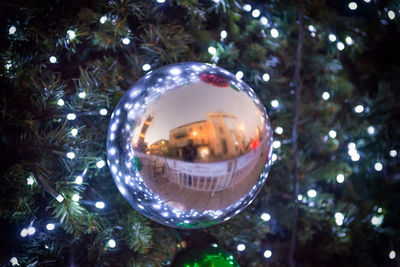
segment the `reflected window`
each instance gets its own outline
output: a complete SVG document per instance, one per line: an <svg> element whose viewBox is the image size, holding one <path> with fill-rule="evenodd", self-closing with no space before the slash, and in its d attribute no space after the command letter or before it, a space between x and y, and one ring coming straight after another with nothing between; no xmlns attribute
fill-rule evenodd
<svg viewBox="0 0 400 267"><path fill-rule="evenodd" d="M223 148L223 153L226 154L228 152L227 143L225 139L221 139L221 141Z"/></svg>

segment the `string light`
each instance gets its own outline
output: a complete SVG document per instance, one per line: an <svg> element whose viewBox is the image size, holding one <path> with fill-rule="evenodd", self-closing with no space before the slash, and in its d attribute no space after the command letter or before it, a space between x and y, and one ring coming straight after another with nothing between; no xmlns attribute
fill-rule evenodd
<svg viewBox="0 0 400 267"><path fill-rule="evenodd" d="M373 216L371 219L371 224L375 226L378 226L382 224L384 216L383 218L383 215L379 215L377 216Z"/></svg>
<svg viewBox="0 0 400 267"><path fill-rule="evenodd" d="M397 155L397 151L395 150L391 150L389 153L390 156L392 157L396 157Z"/></svg>
<svg viewBox="0 0 400 267"><path fill-rule="evenodd" d="M245 245L241 243L241 245L240 243L237 247L237 250L241 252L242 250L243 252L246 248L246 246Z"/></svg>
<svg viewBox="0 0 400 267"><path fill-rule="evenodd" d="M16 30L16 27L15 26L11 26L9 29L9 35L11 35L15 34Z"/></svg>
<svg viewBox="0 0 400 267"><path fill-rule="evenodd" d="M328 134L330 136L328 137L335 138L337 136L337 132L334 130L330 130Z"/></svg>
<svg viewBox="0 0 400 267"><path fill-rule="evenodd" d="M396 252L393 250L392 249L389 253L389 259L395 259L396 257Z"/></svg>
<svg viewBox="0 0 400 267"><path fill-rule="evenodd" d="M360 155L359 155L357 150L356 147L355 143L349 143L348 146L348 154L351 158L352 161L358 161L360 159Z"/></svg>
<svg viewBox="0 0 400 267"><path fill-rule="evenodd" d="M116 243L114 239L110 239L107 244L109 246L107 247L114 248L116 247Z"/></svg>
<svg viewBox="0 0 400 267"><path fill-rule="evenodd" d="M330 98L330 94L327 92L323 92L322 97L323 100L328 100Z"/></svg>
<svg viewBox="0 0 400 267"><path fill-rule="evenodd" d="M297 198L300 202L303 198L303 195L299 194L297 197Z"/></svg>
<svg viewBox="0 0 400 267"><path fill-rule="evenodd" d="M100 169L104 167L105 165L105 161L103 160L98 160L100 161L96 162L96 167Z"/></svg>
<svg viewBox="0 0 400 267"><path fill-rule="evenodd" d="M354 43L352 38L349 36L348 35L345 39L346 44L348 45L352 45Z"/></svg>
<svg viewBox="0 0 400 267"><path fill-rule="evenodd" d="M364 2L368 3L372 0L364 0Z"/></svg>
<svg viewBox="0 0 400 267"><path fill-rule="evenodd" d="M250 12L252 8L251 5L247 4L246 3L243 7L243 10L247 11L245 12Z"/></svg>
<svg viewBox="0 0 400 267"><path fill-rule="evenodd" d="M343 174L342 175L341 173L337 175L336 180L339 184L343 183L345 178Z"/></svg>
<svg viewBox="0 0 400 267"><path fill-rule="evenodd" d="M80 199L80 195L78 194L74 194L71 199L76 202L78 202Z"/></svg>
<svg viewBox="0 0 400 267"><path fill-rule="evenodd" d="M277 38L279 35L279 33L277 29L273 28L272 30L271 28L270 34L271 32L271 36L274 38Z"/></svg>
<svg viewBox="0 0 400 267"><path fill-rule="evenodd" d="M103 24L107 21L107 15L106 17L105 15L100 18L100 23Z"/></svg>
<svg viewBox="0 0 400 267"><path fill-rule="evenodd" d="M57 105L62 106L64 106L65 103L63 99L59 99L57 102Z"/></svg>
<svg viewBox="0 0 400 267"><path fill-rule="evenodd" d="M28 231L25 227L24 229L22 229L20 233L21 237L26 237L28 235Z"/></svg>
<svg viewBox="0 0 400 267"><path fill-rule="evenodd" d="M57 58L55 56L51 56L49 59L50 62L52 63L56 63L57 62Z"/></svg>
<svg viewBox="0 0 400 267"><path fill-rule="evenodd" d="M75 137L78 133L78 129L74 128L72 129L71 130L71 135Z"/></svg>
<svg viewBox="0 0 400 267"><path fill-rule="evenodd" d="M279 106L279 101L276 99L275 99L271 101L271 106L274 108L278 108Z"/></svg>
<svg viewBox="0 0 400 267"><path fill-rule="evenodd" d="M130 44L130 39L128 38L123 38L122 41L123 44L128 45Z"/></svg>
<svg viewBox="0 0 400 267"><path fill-rule="evenodd" d="M58 195L56 198L56 199L59 203L63 202L64 198L62 195Z"/></svg>
<svg viewBox="0 0 400 267"><path fill-rule="evenodd" d="M262 213L260 217L262 220L266 222L270 220L271 218L270 214L266 213Z"/></svg>
<svg viewBox="0 0 400 267"><path fill-rule="evenodd" d="M311 32L315 32L316 30L316 29L313 25L309 25L308 28L309 31Z"/></svg>
<svg viewBox="0 0 400 267"><path fill-rule="evenodd" d="M270 79L270 75L268 73L264 73L262 77L265 82L268 82Z"/></svg>
<svg viewBox="0 0 400 267"><path fill-rule="evenodd" d="M55 225L53 223L49 223L46 225L46 229L49 231L51 231L55 229Z"/></svg>
<svg viewBox="0 0 400 267"><path fill-rule="evenodd" d="M254 9L252 12L252 16L255 18L259 17L260 15L260 11L258 9Z"/></svg>
<svg viewBox="0 0 400 267"><path fill-rule="evenodd" d="M335 215L335 221L338 226L341 226L343 223L344 219L344 215L340 212L336 212Z"/></svg>
<svg viewBox="0 0 400 267"><path fill-rule="evenodd" d="M277 156L274 152L272 155L272 159L271 157L273 163L274 162L277 160Z"/></svg>
<svg viewBox="0 0 400 267"><path fill-rule="evenodd" d="M367 131L369 135L373 135L375 132L375 128L373 126L369 126L367 129Z"/></svg>
<svg viewBox="0 0 400 267"><path fill-rule="evenodd" d="M395 12L391 10L390 9L387 13L387 14L389 18L389 19L393 20L395 17Z"/></svg>
<svg viewBox="0 0 400 267"><path fill-rule="evenodd" d="M27 230L28 235L33 235L36 231L35 227L31 226L29 226Z"/></svg>
<svg viewBox="0 0 400 267"><path fill-rule="evenodd" d="M357 105L354 109L355 112L358 113L362 113L364 110L364 106L360 104L361 105Z"/></svg>
<svg viewBox="0 0 400 267"><path fill-rule="evenodd" d="M157 0L158 3L164 3L166 1L164 0Z"/></svg>
<svg viewBox="0 0 400 267"><path fill-rule="evenodd" d="M33 185L35 180L33 176L31 174L27 179L27 185Z"/></svg>
<svg viewBox="0 0 400 267"><path fill-rule="evenodd" d="M264 254L264 257L268 259L269 258L272 256L272 251L270 250L265 250L263 256Z"/></svg>
<svg viewBox="0 0 400 267"><path fill-rule="evenodd" d="M260 23L263 25L267 25L268 23L268 19L266 17L262 16L260 19Z"/></svg>
<svg viewBox="0 0 400 267"><path fill-rule="evenodd" d="M283 128L279 126L278 125L275 129L275 133L281 135L283 132Z"/></svg>
<svg viewBox="0 0 400 267"><path fill-rule="evenodd" d="M84 99L86 97L86 93L84 92L80 92L78 95L79 98Z"/></svg>
<svg viewBox="0 0 400 267"><path fill-rule="evenodd" d="M67 34L70 40L73 40L76 36L75 32L73 30L69 30L68 29Z"/></svg>
<svg viewBox="0 0 400 267"><path fill-rule="evenodd" d="M99 114L103 116L107 115L108 112L107 109L103 108L104 109L100 109L99 113L101 113Z"/></svg>
<svg viewBox="0 0 400 267"><path fill-rule="evenodd" d="M10 260L10 262L12 265L13 266L19 266L18 259L16 257L12 257Z"/></svg>
<svg viewBox="0 0 400 267"><path fill-rule="evenodd" d="M241 71L238 71L235 75L237 79L242 79L244 75L245 74Z"/></svg>
<svg viewBox="0 0 400 267"><path fill-rule="evenodd" d="M76 115L74 113L71 113L67 114L67 118L66 116L67 120L75 120L76 119Z"/></svg>
<svg viewBox="0 0 400 267"><path fill-rule="evenodd" d="M330 42L335 42L337 38L336 39L336 35L335 35L331 33L331 34L328 35L328 38Z"/></svg>
<svg viewBox="0 0 400 267"><path fill-rule="evenodd" d="M377 210L378 213L382 213L383 210L380 206Z"/></svg>
<svg viewBox="0 0 400 267"><path fill-rule="evenodd" d="M276 149L281 147L281 142L277 140L278 141L273 141L273 145L272 143L273 147L274 148Z"/></svg>
<svg viewBox="0 0 400 267"><path fill-rule="evenodd" d="M374 165L374 169L377 171L381 171L383 168L383 166L381 162L376 162Z"/></svg>
<svg viewBox="0 0 400 267"><path fill-rule="evenodd" d="M345 44L344 46L343 42L338 42L337 45L336 44L338 50L341 51L345 48Z"/></svg>
<svg viewBox="0 0 400 267"><path fill-rule="evenodd" d="M227 32L228 31L222 30L220 34L221 39L223 39L227 38Z"/></svg>
<svg viewBox="0 0 400 267"><path fill-rule="evenodd" d="M316 190L312 189L309 189L307 193L308 197L313 198L317 196L317 194Z"/></svg>
<svg viewBox="0 0 400 267"><path fill-rule="evenodd" d="M208 49L208 52L212 55L216 55L217 51L215 47L210 46Z"/></svg>
<svg viewBox="0 0 400 267"><path fill-rule="evenodd" d="M101 201L99 201L95 203L95 207L99 209L103 209L105 207L105 203Z"/></svg>
<svg viewBox="0 0 400 267"><path fill-rule="evenodd" d="M75 153L71 151L67 153L66 156L66 157L70 159L74 159L75 157Z"/></svg>
<svg viewBox="0 0 400 267"><path fill-rule="evenodd" d="M214 243L212 244L211 245L211 246L216 248L217 247L219 246L215 243Z"/></svg>
<svg viewBox="0 0 400 267"><path fill-rule="evenodd" d="M348 5L349 9L352 10L356 10L357 8L357 3L353 2L350 2Z"/></svg>
<svg viewBox="0 0 400 267"><path fill-rule="evenodd" d="M143 71L147 71L151 69L151 65L149 64L144 64L142 67Z"/></svg>

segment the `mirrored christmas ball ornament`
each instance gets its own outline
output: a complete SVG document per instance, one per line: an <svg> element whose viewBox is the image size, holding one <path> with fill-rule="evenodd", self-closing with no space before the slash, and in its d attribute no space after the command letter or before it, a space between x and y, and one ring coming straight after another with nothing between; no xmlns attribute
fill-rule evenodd
<svg viewBox="0 0 400 267"><path fill-rule="evenodd" d="M272 142L272 131L266 111L257 96L249 86L224 69L204 63L187 62L166 66L150 72L136 82L130 90L122 97L111 116L107 139L107 148L108 164L118 189L134 208L153 220L168 226L180 228L202 228L228 220L237 214L252 202L264 184L271 164Z"/></svg>

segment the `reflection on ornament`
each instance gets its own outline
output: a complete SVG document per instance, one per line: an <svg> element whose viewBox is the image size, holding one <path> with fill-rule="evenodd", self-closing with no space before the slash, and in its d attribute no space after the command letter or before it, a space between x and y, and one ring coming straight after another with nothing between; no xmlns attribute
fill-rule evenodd
<svg viewBox="0 0 400 267"><path fill-rule="evenodd" d="M188 62L166 66L148 73L135 84L120 101L112 114L108 132L107 153L110 169L117 186L125 198L140 212L159 223L178 228L201 228L228 220L245 208L255 197L265 182L271 164L272 144L272 131L265 109L251 88L228 71L208 64Z"/></svg>

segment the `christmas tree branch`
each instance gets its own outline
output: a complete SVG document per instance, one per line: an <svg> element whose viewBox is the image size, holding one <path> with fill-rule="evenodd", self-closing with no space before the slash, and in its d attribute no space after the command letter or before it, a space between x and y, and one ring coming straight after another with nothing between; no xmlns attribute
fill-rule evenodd
<svg viewBox="0 0 400 267"><path fill-rule="evenodd" d="M298 148L297 142L298 136L298 131L297 129L299 121L300 105L300 100L302 87L301 76L302 53L303 31L304 24L303 20L304 6L304 2L300 0L299 5L299 25L298 40L296 58L296 63L294 76L294 80L296 89L295 110L295 115L293 127L292 132L292 137L293 139L292 144L293 156L292 160L293 168L293 184L294 188L293 197L295 204L293 212L292 223L292 231L290 243L289 254L289 266L295 266L294 255L295 248L296 244L297 220L298 214L298 201L297 197L299 192L299 188L297 164Z"/></svg>

